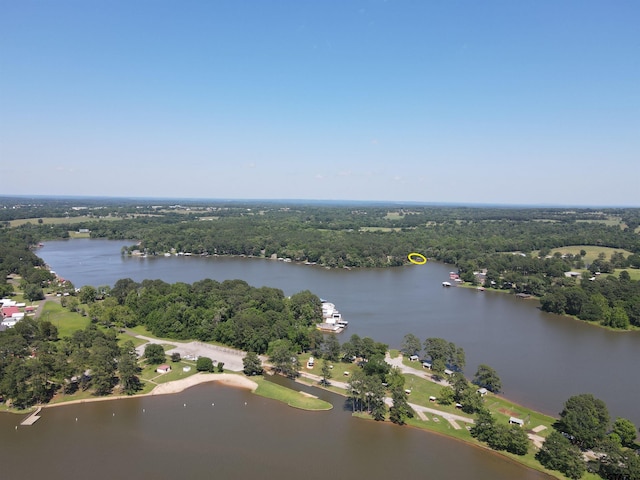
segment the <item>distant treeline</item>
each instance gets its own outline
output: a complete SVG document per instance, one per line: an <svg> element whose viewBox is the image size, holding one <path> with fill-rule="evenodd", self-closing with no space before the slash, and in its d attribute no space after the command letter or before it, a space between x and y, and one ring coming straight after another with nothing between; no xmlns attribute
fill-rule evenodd
<svg viewBox="0 0 640 480"><path fill-rule="evenodd" d="M66 225L32 223L4 231L14 242L31 243L44 239L67 238L69 229L88 228L93 238L134 239L140 243L124 246L123 253L139 252L148 255L162 255L169 252L197 255L239 255L267 258L275 257L339 268L400 266L408 263L407 253L417 252L435 260L455 265L463 281L543 298L543 308L551 312L574 315L618 328L640 324L638 309L638 282L622 274L618 280L604 278L616 268L640 268L640 235L635 231L640 223L640 209L493 208L361 205L335 206L288 204L281 202L246 203L242 202L163 204L130 200L120 205L96 200L79 209L71 201L4 209L14 213L20 210L27 219L30 209L42 213L45 208L52 215L73 212L117 215L121 220L89 219L85 222ZM584 255L549 255L551 249L575 245L608 247L632 253L615 252L610 259L600 258L587 265ZM586 279L565 277L567 271L589 268L592 275L603 273L588 284ZM0 267L10 273L19 269L14 260L8 268Z"/></svg>

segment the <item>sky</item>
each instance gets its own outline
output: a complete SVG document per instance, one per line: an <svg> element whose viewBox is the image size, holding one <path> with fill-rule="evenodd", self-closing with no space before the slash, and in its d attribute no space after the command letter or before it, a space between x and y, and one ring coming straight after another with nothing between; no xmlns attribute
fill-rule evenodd
<svg viewBox="0 0 640 480"><path fill-rule="evenodd" d="M0 192L5 195L57 195L235 199L294 199L524 205L640 206L640 3L636 0L321 0L91 0L0 0Z"/></svg>

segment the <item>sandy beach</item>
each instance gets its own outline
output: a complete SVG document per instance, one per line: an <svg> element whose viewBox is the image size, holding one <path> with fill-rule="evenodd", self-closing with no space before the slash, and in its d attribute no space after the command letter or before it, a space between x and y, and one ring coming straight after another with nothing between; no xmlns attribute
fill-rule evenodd
<svg viewBox="0 0 640 480"><path fill-rule="evenodd" d="M204 373L200 372L186 378L158 385L150 392L145 394L131 395L122 395L91 398L58 403L54 404L43 405L42 408L51 408L76 404L123 399L138 398L148 396L179 393L193 386L210 382L218 382L225 385L240 388L244 388L253 391L259 387L257 383L241 375L224 373Z"/></svg>

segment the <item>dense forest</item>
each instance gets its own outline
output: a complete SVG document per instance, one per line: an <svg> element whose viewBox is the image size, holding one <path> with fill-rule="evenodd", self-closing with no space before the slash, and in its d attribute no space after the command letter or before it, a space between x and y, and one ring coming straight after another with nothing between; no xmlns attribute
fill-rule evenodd
<svg viewBox="0 0 640 480"><path fill-rule="evenodd" d="M271 202L220 202L113 199L5 199L0 215L3 220L0 273L20 273L27 283L36 285L49 280L44 272L33 273L39 261L28 248L45 239L65 238L81 229L90 233L91 237L129 240L122 254L149 255L239 255L317 264L332 268L392 267L408 264L407 253L418 252L431 259L454 265L465 283L540 297L543 310L570 315L614 328L640 327L640 289L636 273L640 267L640 208L593 209L468 207L354 203L350 204ZM615 250L607 256L603 252L597 259L588 259L585 251L563 254L551 250L570 246L610 248Z"/></svg>

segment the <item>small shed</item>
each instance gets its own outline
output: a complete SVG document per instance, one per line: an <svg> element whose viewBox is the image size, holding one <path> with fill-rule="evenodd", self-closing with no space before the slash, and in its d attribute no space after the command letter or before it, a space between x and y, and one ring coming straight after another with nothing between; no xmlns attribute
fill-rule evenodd
<svg viewBox="0 0 640 480"><path fill-rule="evenodd" d="M183 369L183 372L189 372L191 370L191 366L185 366L181 369Z"/></svg>
<svg viewBox="0 0 640 480"><path fill-rule="evenodd" d="M479 394L482 396L485 396L488 392L488 391L485 387L478 389L477 392Z"/></svg>
<svg viewBox="0 0 640 480"><path fill-rule="evenodd" d="M423 368L431 369L432 368L432 364L428 362L427 363L426 361L422 363Z"/></svg>
<svg viewBox="0 0 640 480"><path fill-rule="evenodd" d="M524 420L514 417L510 417L509 420L509 424L515 424L520 426L520 427L524 426Z"/></svg>
<svg viewBox="0 0 640 480"><path fill-rule="evenodd" d="M161 364L163 365L159 365L156 370L157 373L167 373L171 371L171 369L170 365L166 364Z"/></svg>
<svg viewBox="0 0 640 480"><path fill-rule="evenodd" d="M409 358L410 361L417 361L419 360L419 356L414 354L415 355L411 355Z"/></svg>
<svg viewBox="0 0 640 480"><path fill-rule="evenodd" d="M430 402L434 402L436 401L436 397L434 396L430 396L429 399Z"/></svg>
<svg viewBox="0 0 640 480"><path fill-rule="evenodd" d="M445 374L450 376L451 375L454 373L453 371L449 369L445 369L444 372Z"/></svg>

